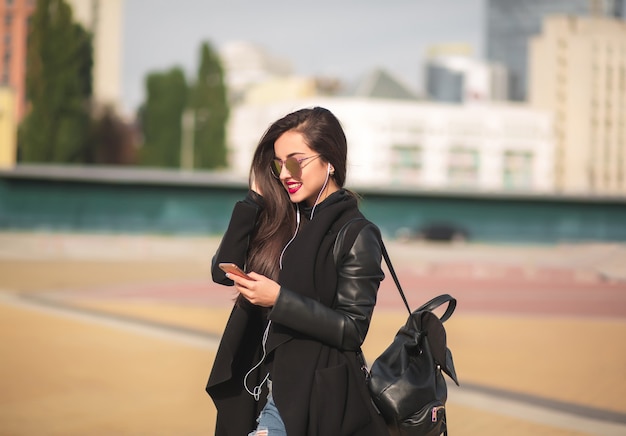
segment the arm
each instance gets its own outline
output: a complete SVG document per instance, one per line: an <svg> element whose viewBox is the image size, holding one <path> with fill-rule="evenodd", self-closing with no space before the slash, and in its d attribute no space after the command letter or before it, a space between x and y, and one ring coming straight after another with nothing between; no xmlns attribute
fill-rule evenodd
<svg viewBox="0 0 626 436"><path fill-rule="evenodd" d="M269 315L271 320L308 335L337 348L349 350L358 350L365 338L371 319L380 282L384 277L381 267L381 259L382 255L377 228L371 224L363 228L338 268L337 300L334 308L327 307L315 300L308 298L282 287L277 300Z"/></svg>
<svg viewBox="0 0 626 436"><path fill-rule="evenodd" d="M220 284L231 285L233 284L232 280L226 278L225 273L217 266L221 262L232 262L243 268L245 265L251 233L253 232L259 214L263 206L263 201L262 197L253 191L249 191L245 199L236 203L227 229L224 234L218 249L212 259L212 266L211 270L213 281Z"/></svg>

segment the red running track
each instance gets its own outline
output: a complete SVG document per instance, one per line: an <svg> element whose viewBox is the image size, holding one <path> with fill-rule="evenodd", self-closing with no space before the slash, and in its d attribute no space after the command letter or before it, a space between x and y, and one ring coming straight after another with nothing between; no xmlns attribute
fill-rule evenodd
<svg viewBox="0 0 626 436"><path fill-rule="evenodd" d="M490 267L465 264L451 265L438 265L426 270L417 271L409 268L398 268L397 272L410 305L414 309L436 295L448 292L458 300L457 313L496 313L607 317L626 318L626 281L609 281L597 276L564 269L542 269L534 270L512 267ZM137 285L123 287L103 288L66 292L56 295L63 298L132 299L168 301L184 304L231 306L234 296L234 289L212 283L208 277L206 281L195 281ZM390 275L387 271L378 296L378 308L390 310L406 310Z"/></svg>

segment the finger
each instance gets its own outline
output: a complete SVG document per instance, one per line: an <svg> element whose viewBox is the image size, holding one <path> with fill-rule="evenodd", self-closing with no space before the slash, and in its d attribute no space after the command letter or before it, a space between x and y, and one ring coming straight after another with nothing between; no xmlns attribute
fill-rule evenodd
<svg viewBox="0 0 626 436"><path fill-rule="evenodd" d="M262 275L252 271L247 273L254 281L259 281L265 279L266 279L266 277Z"/></svg>
<svg viewBox="0 0 626 436"><path fill-rule="evenodd" d="M251 303L258 306L260 301L256 293L248 289L243 289L239 292L243 297Z"/></svg>
<svg viewBox="0 0 626 436"><path fill-rule="evenodd" d="M248 289L240 287L237 287L237 288L239 292L243 297L249 301L251 301L251 299L253 296L253 295Z"/></svg>
<svg viewBox="0 0 626 436"><path fill-rule="evenodd" d="M236 284L240 286L245 286L247 282L248 284L251 280L248 280L236 274L228 273L227 272L226 277L230 279Z"/></svg>

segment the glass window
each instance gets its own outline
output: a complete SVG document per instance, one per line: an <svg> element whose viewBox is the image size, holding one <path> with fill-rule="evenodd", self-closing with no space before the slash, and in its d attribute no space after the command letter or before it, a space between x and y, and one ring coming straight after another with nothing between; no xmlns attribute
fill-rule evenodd
<svg viewBox="0 0 626 436"><path fill-rule="evenodd" d="M415 144L396 144L391 147L391 157L390 166L392 177L392 181L398 183L403 183L410 182L415 183L421 175L422 171L422 157L423 153L421 145Z"/></svg>
<svg viewBox="0 0 626 436"><path fill-rule="evenodd" d="M454 146L449 150L448 163L448 180L450 185L460 187L468 185L474 187L478 184L479 168L479 153L477 149L463 146Z"/></svg>
<svg viewBox="0 0 626 436"><path fill-rule="evenodd" d="M533 155L531 151L517 150L508 150L504 152L503 167L503 184L505 189L527 189L532 187L532 179Z"/></svg>

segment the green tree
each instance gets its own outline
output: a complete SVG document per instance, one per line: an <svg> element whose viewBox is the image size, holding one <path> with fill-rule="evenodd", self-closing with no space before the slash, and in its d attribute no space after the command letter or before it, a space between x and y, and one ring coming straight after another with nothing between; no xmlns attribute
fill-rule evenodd
<svg viewBox="0 0 626 436"><path fill-rule="evenodd" d="M147 166L170 167L180 167L181 121L184 108L186 107L188 90L186 80L182 69L175 67L164 73L150 73L146 79L146 101L140 111L140 117L144 138L143 147L140 154L140 163Z"/></svg>
<svg viewBox="0 0 626 436"><path fill-rule="evenodd" d="M195 168L201 168L210 169L226 167L227 163L226 132L226 125L229 113L226 88L224 84L224 75L219 57L207 41L201 45L200 56L200 63L196 80L190 91L189 106L195 119L195 128L193 133L194 143L193 159Z"/></svg>
<svg viewBox="0 0 626 436"><path fill-rule="evenodd" d="M30 162L84 162L89 160L89 145L90 123L89 107L92 90L92 78L93 52L91 36L84 28L74 22L71 9L64 0L38 0L32 23L27 46L27 59L26 88L30 109L20 126L19 141L21 161Z"/></svg>
<svg viewBox="0 0 626 436"><path fill-rule="evenodd" d="M120 118L113 107L109 106L104 106L93 115L92 124L90 155L90 159L89 163L111 165L129 165L137 163L137 151L135 137L135 133L133 127Z"/></svg>

